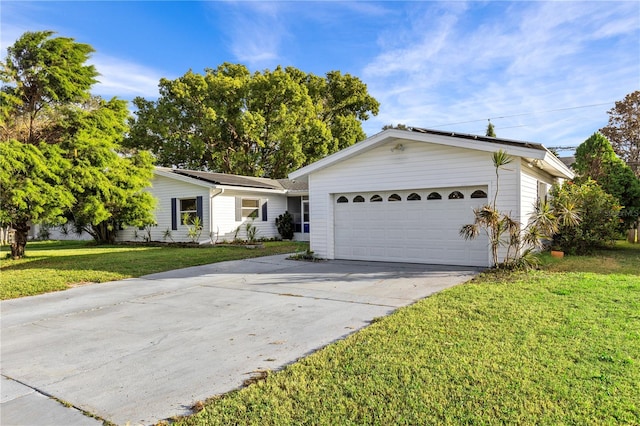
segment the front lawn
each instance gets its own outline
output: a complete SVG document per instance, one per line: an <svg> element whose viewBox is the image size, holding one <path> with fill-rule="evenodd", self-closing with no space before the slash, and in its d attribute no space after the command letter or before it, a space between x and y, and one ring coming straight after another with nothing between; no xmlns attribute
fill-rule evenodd
<svg viewBox="0 0 640 426"><path fill-rule="evenodd" d="M639 425L640 419L640 246L620 244L614 249L601 252L594 256L556 261L546 257L544 270L498 277L488 273L469 283L444 291L377 321L367 328L245 388L208 401L202 412L178 421L177 425L251 424L376 424L380 425L403 424L574 424L587 425L620 424Z"/></svg>
<svg viewBox="0 0 640 426"><path fill-rule="evenodd" d="M26 249L27 258L17 260L5 259L5 254L9 252L9 247L2 247L0 271L0 299L7 299L67 289L71 286L89 282L103 282L141 276L152 273L217 262L277 254L289 253L306 250L308 244L295 242L266 242L264 248L251 250L241 246L159 247L119 245L111 246L98 246L90 242L68 241L49 241L45 242L29 242Z"/></svg>

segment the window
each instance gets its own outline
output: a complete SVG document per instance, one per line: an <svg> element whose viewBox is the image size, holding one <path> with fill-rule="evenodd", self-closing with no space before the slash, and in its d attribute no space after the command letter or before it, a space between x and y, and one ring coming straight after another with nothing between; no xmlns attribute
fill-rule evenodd
<svg viewBox="0 0 640 426"><path fill-rule="evenodd" d="M383 200L381 196L376 194L377 195L373 195L370 199L370 202L382 202Z"/></svg>
<svg viewBox="0 0 640 426"><path fill-rule="evenodd" d="M450 193L448 197L450 199L463 199L464 197L464 196L461 192L457 191L454 191Z"/></svg>
<svg viewBox="0 0 640 426"><path fill-rule="evenodd" d="M414 201L421 200L421 196L419 194L415 193L411 193L407 198L408 201Z"/></svg>
<svg viewBox="0 0 640 426"><path fill-rule="evenodd" d="M259 214L260 200L252 198L242 198L242 205L241 209L243 218L258 218Z"/></svg>
<svg viewBox="0 0 640 426"><path fill-rule="evenodd" d="M473 199L478 198L487 198L487 193L481 190L476 190L471 194L471 198Z"/></svg>
<svg viewBox="0 0 640 426"><path fill-rule="evenodd" d="M427 200L440 200L442 199L441 195L437 192L432 192L427 196Z"/></svg>
<svg viewBox="0 0 640 426"><path fill-rule="evenodd" d="M538 200L546 202L548 201L548 187L546 183L544 182L538 181L537 190L537 196Z"/></svg>
<svg viewBox="0 0 640 426"><path fill-rule="evenodd" d="M203 219L203 196L198 196L194 198L186 198L182 199L176 198L171 198L170 204L171 212L171 230L177 230L179 225L189 225L196 217L200 219L201 222L204 226Z"/></svg>
<svg viewBox="0 0 640 426"><path fill-rule="evenodd" d="M337 200L337 203L348 203L348 199L344 196L340 196Z"/></svg>
<svg viewBox="0 0 640 426"><path fill-rule="evenodd" d="M395 201L401 201L401 197L397 194L393 194L388 197L388 201L392 202Z"/></svg>
<svg viewBox="0 0 640 426"><path fill-rule="evenodd" d="M180 209L179 214L180 212L179 218L181 225L186 225L191 223L197 216L197 205L196 198L189 198L187 199L180 199L179 201Z"/></svg>
<svg viewBox="0 0 640 426"><path fill-rule="evenodd" d="M354 196L353 202L356 203L361 203L365 202L365 200L363 196L359 195L355 197Z"/></svg>

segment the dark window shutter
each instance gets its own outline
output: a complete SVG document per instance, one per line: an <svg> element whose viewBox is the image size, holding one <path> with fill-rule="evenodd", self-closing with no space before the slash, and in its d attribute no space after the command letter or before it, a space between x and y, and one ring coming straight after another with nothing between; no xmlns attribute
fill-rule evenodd
<svg viewBox="0 0 640 426"><path fill-rule="evenodd" d="M172 230L177 230L177 199L175 198L171 198L171 224Z"/></svg>
<svg viewBox="0 0 640 426"><path fill-rule="evenodd" d="M202 226L203 224L203 197L201 196L197 196L196 201L196 213L197 217L200 219Z"/></svg>
<svg viewBox="0 0 640 426"><path fill-rule="evenodd" d="M266 221L268 220L267 213L267 200L263 200L262 207L262 221Z"/></svg>
<svg viewBox="0 0 640 426"><path fill-rule="evenodd" d="M242 221L242 211L241 206L242 204L241 197L236 197L235 200L235 221Z"/></svg>

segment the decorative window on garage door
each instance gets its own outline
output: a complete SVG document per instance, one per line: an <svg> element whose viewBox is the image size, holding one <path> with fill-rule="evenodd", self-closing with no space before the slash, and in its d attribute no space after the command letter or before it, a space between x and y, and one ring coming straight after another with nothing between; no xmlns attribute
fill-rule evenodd
<svg viewBox="0 0 640 426"><path fill-rule="evenodd" d="M442 198L442 196L437 192L432 192L427 196L427 200L441 200Z"/></svg>
<svg viewBox="0 0 640 426"><path fill-rule="evenodd" d="M450 199L463 199L464 197L464 195L459 191L454 191L450 193L448 197Z"/></svg>
<svg viewBox="0 0 640 426"><path fill-rule="evenodd" d="M393 193L395 194L392 194L388 197L388 201L392 202L396 201L400 201L402 200L400 196L400 195Z"/></svg>
<svg viewBox="0 0 640 426"><path fill-rule="evenodd" d="M471 194L471 198L473 199L482 198L487 198L487 193L481 190L476 190Z"/></svg>
<svg viewBox="0 0 640 426"><path fill-rule="evenodd" d="M359 195L357 195L353 200L354 203L361 203L365 202L365 200L363 196Z"/></svg>
<svg viewBox="0 0 640 426"><path fill-rule="evenodd" d="M344 196L340 196L337 200L337 203L348 203L348 199Z"/></svg>
<svg viewBox="0 0 640 426"><path fill-rule="evenodd" d="M382 202L383 200L381 196L376 194L377 195L373 195L370 199L370 202Z"/></svg>
<svg viewBox="0 0 640 426"><path fill-rule="evenodd" d="M415 193L411 193L407 198L408 201L417 201L421 200L421 196L419 194Z"/></svg>

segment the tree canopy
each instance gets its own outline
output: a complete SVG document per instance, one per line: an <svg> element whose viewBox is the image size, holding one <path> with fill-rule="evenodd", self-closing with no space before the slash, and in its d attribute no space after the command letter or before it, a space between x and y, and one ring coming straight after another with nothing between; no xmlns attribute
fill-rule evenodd
<svg viewBox="0 0 640 426"><path fill-rule="evenodd" d="M175 80L162 79L159 84L160 96L157 102L138 97L134 100L137 118L131 122L130 134L124 144L131 148L149 149L154 153L159 165L254 176L285 177L289 172L364 139L361 122L378 113L379 103L367 93L366 85L356 77L336 71L328 72L324 78L290 67L251 73L244 65L225 63L214 69L207 69L203 75L190 71Z"/></svg>
<svg viewBox="0 0 640 426"><path fill-rule="evenodd" d="M624 99L615 103L615 107L608 111L609 119L607 126L600 129L600 133L607 137L618 156L629 165L634 172L636 176L640 178L640 90L626 95Z"/></svg>
<svg viewBox="0 0 640 426"><path fill-rule="evenodd" d="M78 231L84 231L100 242L114 242L119 226L126 225L142 227L154 222L153 209L155 202L151 194L143 190L148 186L153 175L153 158L147 150L124 156L118 154L119 144L127 129L126 121L129 116L126 101L115 99L105 101L99 98L93 98L79 108L74 108L68 112L66 126L71 130L61 145L69 154L71 165L66 171L65 176L67 187L76 200L65 216L72 221Z"/></svg>
<svg viewBox="0 0 640 426"><path fill-rule="evenodd" d="M144 152L121 156L119 144L127 130L128 109L125 101L114 99L107 101L91 96L90 89L98 75L94 67L85 64L93 48L69 38L54 37L51 31L26 33L9 48L0 74L3 84L0 91L2 102L0 119L2 166L0 174L1 224L10 224L16 231L16 241L12 246L12 256L16 258L23 256L30 223L60 224L70 219L100 241L112 241L119 227L125 225L141 226L152 221L152 198L143 189L150 184L153 168L151 155Z"/></svg>
<svg viewBox="0 0 640 426"><path fill-rule="evenodd" d="M13 140L0 142L0 223L11 223L16 231L16 240L12 247L12 256L18 258L23 256L30 222L40 222L45 221L53 224L64 222L64 213L72 205L74 200L72 194L63 186L62 177L69 164L68 160L63 157L63 151L56 145L41 144L41 145L26 144Z"/></svg>
<svg viewBox="0 0 640 426"><path fill-rule="evenodd" d="M629 167L616 155L609 140L603 135L599 133L595 133L576 148L574 170L580 175L576 180L578 183L593 179L605 192L614 196L623 207L620 214L627 224L632 223L640 214L640 181Z"/></svg>
<svg viewBox="0 0 640 426"><path fill-rule="evenodd" d="M4 84L1 91L3 141L11 137L25 143L38 143L47 137L47 131L37 132L42 127L37 124L38 115L51 113L51 107L85 100L89 98L89 89L96 82L97 72L94 66L85 64L94 49L89 45L75 42L73 38L53 37L53 31L26 32L11 46L7 48L7 55L0 69L0 78Z"/></svg>

